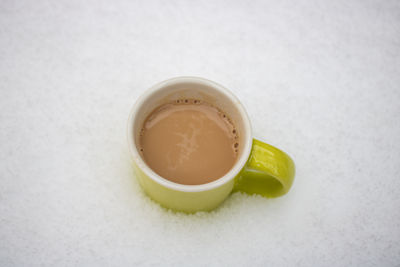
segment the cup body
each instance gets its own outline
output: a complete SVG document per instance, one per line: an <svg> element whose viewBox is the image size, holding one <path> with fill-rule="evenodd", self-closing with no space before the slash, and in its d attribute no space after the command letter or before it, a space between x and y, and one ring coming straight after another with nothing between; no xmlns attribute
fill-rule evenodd
<svg viewBox="0 0 400 267"><path fill-rule="evenodd" d="M227 198L232 191L234 186L235 177L237 177L245 165L250 155L252 144L252 136L250 122L247 113L238 99L229 91L222 86L214 82L202 78L194 77L177 77L162 82L155 85L144 93L136 102L132 108L128 121L127 133L129 149L132 156L134 169L139 182L146 193L153 199L165 207L178 211L191 212L212 210ZM205 101L222 110L232 121L236 128L238 135L239 148L238 155L236 162L229 172L220 178L209 183L198 185L186 185L175 183L164 178L157 174L146 164L138 150L140 139L140 132L147 117L153 110L163 104L177 100L179 99L195 99Z"/></svg>

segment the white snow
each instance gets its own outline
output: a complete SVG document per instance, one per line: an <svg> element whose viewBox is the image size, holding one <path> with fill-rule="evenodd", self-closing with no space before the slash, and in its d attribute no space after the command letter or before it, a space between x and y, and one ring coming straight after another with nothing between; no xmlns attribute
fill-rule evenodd
<svg viewBox="0 0 400 267"><path fill-rule="evenodd" d="M397 266L400 260L400 1L322 1L312 0L290 1L154 1L65 1L6 1L0 4L0 266ZM125 132L129 110L138 96L153 84L168 78L184 75L201 76L225 85L241 99L251 118L255 136L288 152L295 160L297 173L293 189L285 196L275 200L235 193L215 212L191 215L179 214L164 210L144 195L134 177L127 146Z"/></svg>

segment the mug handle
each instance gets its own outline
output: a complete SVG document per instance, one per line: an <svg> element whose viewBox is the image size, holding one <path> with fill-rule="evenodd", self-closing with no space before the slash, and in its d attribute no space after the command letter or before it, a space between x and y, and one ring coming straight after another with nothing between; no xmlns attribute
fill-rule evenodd
<svg viewBox="0 0 400 267"><path fill-rule="evenodd" d="M251 154L245 166L236 178L235 181L234 191L239 191L251 194L259 194L265 197L277 197L286 194L292 186L295 174L295 165L292 159L284 152L270 145L255 139L253 139Z"/></svg>

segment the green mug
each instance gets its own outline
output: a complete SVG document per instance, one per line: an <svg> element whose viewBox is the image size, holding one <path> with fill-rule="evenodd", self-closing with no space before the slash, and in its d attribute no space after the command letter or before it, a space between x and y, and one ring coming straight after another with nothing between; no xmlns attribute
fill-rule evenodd
<svg viewBox="0 0 400 267"><path fill-rule="evenodd" d="M246 112L239 100L229 91L219 84L206 79L195 77L180 77L167 80L157 84L148 90L137 100L132 109L129 117L127 130L128 142L136 175L140 184L148 196L165 207L177 211L181 211L190 213L200 211L209 211L217 207L234 191L239 191L251 194L259 194L266 197L278 197L288 192L292 185L295 173L295 166L293 160L284 152L259 140L253 139L251 129L250 121ZM147 116L156 108L165 103L183 98L187 98L203 100L223 110L232 120L236 127L239 138L240 147L237 160L231 170L223 176L209 183L198 185L186 185L175 183L160 176L147 166L138 150L140 131Z"/></svg>

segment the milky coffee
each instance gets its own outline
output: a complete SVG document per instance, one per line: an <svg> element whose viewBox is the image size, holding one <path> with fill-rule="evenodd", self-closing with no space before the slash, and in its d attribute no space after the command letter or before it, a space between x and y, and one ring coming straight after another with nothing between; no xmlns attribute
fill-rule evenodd
<svg viewBox="0 0 400 267"><path fill-rule="evenodd" d="M231 120L219 109L203 101L190 99L183 99L162 105L154 110L146 119L140 134L140 150L143 158L151 169L164 178L180 184L191 185L197 185L211 182L225 175L233 166L237 157L239 145L237 132Z"/></svg>

